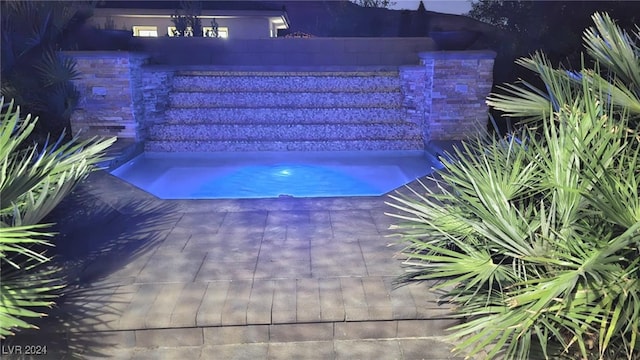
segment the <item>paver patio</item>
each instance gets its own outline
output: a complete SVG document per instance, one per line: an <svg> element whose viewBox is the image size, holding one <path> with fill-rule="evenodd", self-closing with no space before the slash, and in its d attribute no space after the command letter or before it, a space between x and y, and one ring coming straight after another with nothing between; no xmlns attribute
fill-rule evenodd
<svg viewBox="0 0 640 360"><path fill-rule="evenodd" d="M399 246L389 246L388 227L395 220L383 213L392 209L383 203L387 197L301 199L289 198L249 200L160 200L100 170L93 174L52 216L61 234L55 251L67 267L71 282L60 305L34 335L17 338L22 342L47 342L50 358L55 359L68 352L81 353L83 358L164 359L451 359L450 345L440 341L443 330L452 321L444 318L448 311L424 282L398 287L393 283L404 271L398 256Z"/></svg>

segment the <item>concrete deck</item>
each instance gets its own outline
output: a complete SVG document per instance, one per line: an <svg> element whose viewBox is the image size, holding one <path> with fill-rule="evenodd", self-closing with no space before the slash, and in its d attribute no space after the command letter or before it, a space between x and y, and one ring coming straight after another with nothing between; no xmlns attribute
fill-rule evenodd
<svg viewBox="0 0 640 360"><path fill-rule="evenodd" d="M50 216L60 233L55 251L69 276L71 284L50 317L41 322L41 330L4 341L3 346L13 343L47 345L48 354L35 359L58 359L75 354L81 358L158 359L461 359L450 354L451 345L441 341L445 328L454 322L445 318L448 311L425 282L397 287L394 282L404 272L398 253L401 249L388 234L387 228L395 220L383 213L393 209L383 203L388 197L300 199L290 198L250 200L160 200L100 170L92 175Z"/></svg>

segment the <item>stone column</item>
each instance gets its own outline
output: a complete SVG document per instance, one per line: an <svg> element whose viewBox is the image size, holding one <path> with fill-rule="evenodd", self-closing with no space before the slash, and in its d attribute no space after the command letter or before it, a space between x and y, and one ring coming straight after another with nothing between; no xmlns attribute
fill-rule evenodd
<svg viewBox="0 0 640 360"><path fill-rule="evenodd" d="M137 141L143 140L140 124L144 115L144 108L141 66L147 61L148 56L136 53L117 51L70 51L63 54L76 60L80 78L73 82L81 95L76 109L71 116L71 122L72 132L84 138L95 136L116 136L120 139L131 139Z"/></svg>
<svg viewBox="0 0 640 360"><path fill-rule="evenodd" d="M488 109L485 99L489 95L493 81L493 66L496 53L492 51L431 51L419 53L420 62L425 72L424 110L423 133L426 134L425 143L434 140L461 140L478 134L486 128L488 117Z"/></svg>
<svg viewBox="0 0 640 360"><path fill-rule="evenodd" d="M403 101L402 106L404 110L404 116L405 120L413 123L420 127L424 146L426 146L430 140L430 136L428 124L428 116L431 104L430 100L433 76L427 76L428 70L422 65L407 65L399 67L399 74L401 82L401 89L403 96Z"/></svg>

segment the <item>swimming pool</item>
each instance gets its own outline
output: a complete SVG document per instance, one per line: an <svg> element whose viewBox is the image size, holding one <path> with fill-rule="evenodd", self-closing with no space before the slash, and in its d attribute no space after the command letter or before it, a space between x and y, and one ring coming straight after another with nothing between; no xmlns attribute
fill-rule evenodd
<svg viewBox="0 0 640 360"><path fill-rule="evenodd" d="M110 173L162 199L226 199L292 197L376 196L384 194L415 179L428 174L440 164L436 159L422 151L362 151L358 152L283 152L215 153L144 153L134 158Z"/></svg>

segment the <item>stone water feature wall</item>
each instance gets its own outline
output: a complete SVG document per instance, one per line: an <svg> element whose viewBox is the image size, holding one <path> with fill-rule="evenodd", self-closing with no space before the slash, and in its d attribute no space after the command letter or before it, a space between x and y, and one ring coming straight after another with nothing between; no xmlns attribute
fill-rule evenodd
<svg viewBox="0 0 640 360"><path fill-rule="evenodd" d="M425 109L425 127L429 132L428 137L433 140L459 140L485 129L488 117L488 108L485 101L491 89L493 81L493 66L496 53L489 51L435 51L419 53L420 63L424 73L424 81L419 81L424 87L424 96L423 105Z"/></svg>
<svg viewBox="0 0 640 360"><path fill-rule="evenodd" d="M143 140L144 108L144 92L140 85L143 79L142 68L148 57L145 55L127 52L97 51L93 52L68 52L64 54L75 59L77 63L77 69L81 75L80 79L74 82L80 94L78 106L71 116L71 124L74 134L80 133L82 137L101 136L115 136L128 139Z"/></svg>
<svg viewBox="0 0 640 360"><path fill-rule="evenodd" d="M78 62L78 69L83 76L76 83L82 96L79 105L72 117L73 132L83 131L84 136L103 135L144 141L147 137L147 129L154 124L162 122L168 109L175 68L168 66L149 66L147 55L125 52L67 52L66 55L74 57ZM422 131L422 140L425 145L432 140L458 140L477 133L487 123L487 107L484 101L492 86L492 72L495 53L488 51L430 51L419 53L419 64L396 67L401 84L402 102L406 121L421 125Z"/></svg>
<svg viewBox="0 0 640 360"><path fill-rule="evenodd" d="M258 72L254 71L200 67L196 70L176 70L173 76L173 89L169 95L170 109L161 120L150 125L144 150L154 152L276 151L407 150L423 150L424 146L420 122L408 121L402 102L403 98L397 68L389 69L360 67L327 70L327 68L308 70L291 68Z"/></svg>

